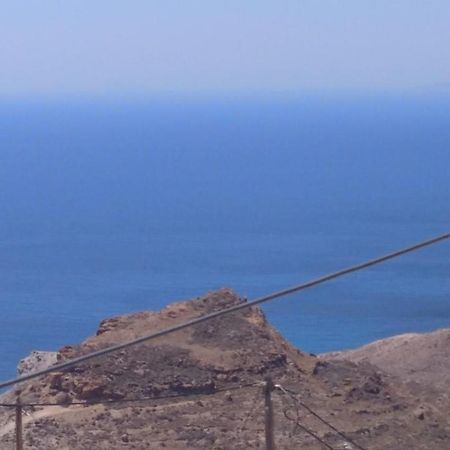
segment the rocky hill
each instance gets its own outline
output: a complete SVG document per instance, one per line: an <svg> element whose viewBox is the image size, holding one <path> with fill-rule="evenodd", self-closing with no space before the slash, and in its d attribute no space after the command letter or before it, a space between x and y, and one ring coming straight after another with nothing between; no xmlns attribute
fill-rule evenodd
<svg viewBox="0 0 450 450"><path fill-rule="evenodd" d="M353 361L337 357L318 358L295 349L268 323L260 309L252 308L203 323L162 338L88 362L63 373L56 373L21 386L23 401L29 403L54 403L58 405L25 408L24 425L25 449L72 449L76 450L107 449L235 449L264 448L264 412L262 384L268 375L280 386L273 393L276 449L324 449L324 445L304 429L312 431L333 449L428 450L449 449L450 429L448 414L450 403L448 393L422 383L405 383L400 376L377 367L367 360ZM231 291L224 289L193 300L173 304L158 312L144 312L104 320L95 335L79 345L63 347L57 354L59 360L70 358L116 343L131 339L244 301ZM13 448L13 411L3 409L0 415L0 448ZM344 438L312 414L311 410L345 434L348 439ZM13 401L14 393L8 393L2 401ZM309 407L310 411L302 407L298 400ZM87 402L84 406L69 404Z"/></svg>
<svg viewBox="0 0 450 450"><path fill-rule="evenodd" d="M429 333L411 333L395 336L377 341L357 349L330 353L321 356L325 359L335 359L351 361L357 363L365 361L375 365L387 372L398 376L405 380L418 382L442 390L450 388L450 329L444 329Z"/></svg>

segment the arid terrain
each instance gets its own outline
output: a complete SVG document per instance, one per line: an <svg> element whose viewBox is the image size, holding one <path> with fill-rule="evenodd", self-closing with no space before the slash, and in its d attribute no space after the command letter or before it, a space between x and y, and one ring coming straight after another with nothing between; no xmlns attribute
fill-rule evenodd
<svg viewBox="0 0 450 450"><path fill-rule="evenodd" d="M402 450L448 450L450 446L450 364L450 330L441 330L432 334L399 336L374 343L357 350L314 356L295 349L268 323L260 309L252 308L206 322L159 339L88 362L63 373L54 373L21 386L21 400L26 403L54 403L58 405L26 407L23 419L25 449L47 450L138 449L239 449L264 448L264 409L263 382L269 375L278 386L272 393L275 418L275 438L277 449L327 449L317 438L333 449ZM60 349L57 356L60 361L159 330L195 317L245 301L230 290L224 289L193 300L171 304L159 312L144 312L103 320L96 334L80 344ZM12 449L14 440L14 409L0 408L0 449ZM3 395L2 402L15 401L14 392ZM342 432L343 436L321 421L311 411ZM82 402L93 403L85 405L69 405Z"/></svg>
<svg viewBox="0 0 450 450"><path fill-rule="evenodd" d="M405 380L419 382L429 386L444 390L450 388L450 329L444 329L429 333L411 333L395 336L377 341L357 349L340 352L329 353L321 356L325 359L342 359L358 363L365 361L370 363L389 373L396 375Z"/></svg>

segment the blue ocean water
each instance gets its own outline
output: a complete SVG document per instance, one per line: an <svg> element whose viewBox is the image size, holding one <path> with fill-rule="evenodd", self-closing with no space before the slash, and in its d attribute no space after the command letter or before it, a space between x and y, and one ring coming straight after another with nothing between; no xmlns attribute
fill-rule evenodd
<svg viewBox="0 0 450 450"><path fill-rule="evenodd" d="M0 319L1 340L0 379L12 376L18 360L34 349L56 349L65 344L76 343L94 332L99 321L105 317L146 309L157 310L172 301L194 297L212 289L227 286L250 298L295 284L448 230L450 226L450 98L386 96L219 99L149 99L138 101L4 101L0 106ZM445 243L264 306L269 318L290 341L306 351L319 352L357 346L388 335L450 326L450 243Z"/></svg>

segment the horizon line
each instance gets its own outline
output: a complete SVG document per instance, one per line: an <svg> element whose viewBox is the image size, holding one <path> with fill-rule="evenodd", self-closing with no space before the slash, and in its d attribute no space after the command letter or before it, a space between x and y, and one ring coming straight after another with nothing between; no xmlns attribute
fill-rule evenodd
<svg viewBox="0 0 450 450"><path fill-rule="evenodd" d="M100 101L144 102L150 100L234 100L259 99L264 100L315 99L329 99L345 97L349 99L385 97L419 98L438 97L443 99L450 98L450 85L430 88L388 89L325 89L291 90L200 90L196 91L180 90L129 92L93 92L73 91L48 93L44 92L0 93L0 102L42 102L77 101L83 102Z"/></svg>

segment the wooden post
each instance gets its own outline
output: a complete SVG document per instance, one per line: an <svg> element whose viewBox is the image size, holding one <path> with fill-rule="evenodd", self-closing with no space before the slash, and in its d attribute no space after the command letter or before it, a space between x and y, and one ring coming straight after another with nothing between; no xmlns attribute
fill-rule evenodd
<svg viewBox="0 0 450 450"><path fill-rule="evenodd" d="M20 397L20 392L17 396L16 401L16 430L15 428L16 434L16 450L23 450L23 444L22 423L22 407Z"/></svg>
<svg viewBox="0 0 450 450"><path fill-rule="evenodd" d="M273 408L271 394L274 388L274 386L271 378L267 377L264 387L265 407L265 430L266 450L275 450L274 435L274 427Z"/></svg>

